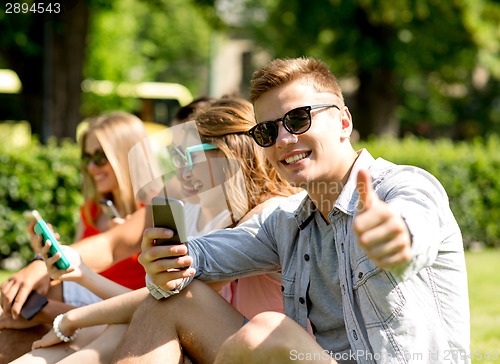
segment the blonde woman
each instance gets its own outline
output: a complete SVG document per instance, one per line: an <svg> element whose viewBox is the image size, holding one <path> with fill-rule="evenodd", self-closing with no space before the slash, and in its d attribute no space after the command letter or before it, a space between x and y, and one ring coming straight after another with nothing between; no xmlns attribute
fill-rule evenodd
<svg viewBox="0 0 500 364"><path fill-rule="evenodd" d="M136 201L130 177L128 154L133 146L147 137L142 120L130 114L122 112L114 112L97 118L91 122L88 129L82 136L81 144L82 148L82 168L85 203L82 209L82 216L77 233L79 238L84 238L107 231L115 225L125 223L124 217L129 217L139 210L144 224L144 208ZM119 263L109 267L96 267L104 277L131 289L141 288L144 284L141 275L141 268L137 261L139 248L135 242L133 251L117 242L121 245L112 246L113 255L119 255ZM101 210L100 205L101 200L112 201L122 218L112 218ZM104 252L97 250L94 254L99 259ZM121 229L121 234L126 234L128 229ZM136 231L132 240L136 241L137 237ZM93 261L94 266L98 265Z"/></svg>
<svg viewBox="0 0 500 364"><path fill-rule="evenodd" d="M129 173L128 153L131 147L146 137L145 131L142 121L133 115L122 112L114 112L97 117L90 121L88 128L81 137L81 164L83 179L83 192L85 202L81 209L81 218L77 228L76 241L72 246L79 254L88 267L128 289L136 289L144 286L144 271L137 261L142 233L145 221L145 210L135 200ZM74 307L92 303L101 299L82 286L73 282L51 281L43 261L35 259L32 263L10 277L2 286L2 305L3 311L0 317L0 363L28 352L33 340L49 329L45 324L50 324L57 315ZM19 316L20 310L29 294L33 289L49 298L49 302L30 322ZM121 218L114 218L106 214L98 202L103 199L112 201Z"/></svg>

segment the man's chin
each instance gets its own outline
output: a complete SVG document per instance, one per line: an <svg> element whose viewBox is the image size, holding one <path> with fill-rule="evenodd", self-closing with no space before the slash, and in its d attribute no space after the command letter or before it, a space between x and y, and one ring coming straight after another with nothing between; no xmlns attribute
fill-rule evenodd
<svg viewBox="0 0 500 364"><path fill-rule="evenodd" d="M294 176L290 176L290 178L285 178L291 186L300 188L307 189L307 187L310 183L310 178L307 178L307 176L303 176L295 175Z"/></svg>

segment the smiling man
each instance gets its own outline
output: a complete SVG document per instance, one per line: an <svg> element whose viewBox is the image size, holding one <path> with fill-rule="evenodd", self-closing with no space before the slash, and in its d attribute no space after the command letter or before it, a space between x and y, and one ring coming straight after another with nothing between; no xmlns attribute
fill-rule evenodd
<svg viewBox="0 0 500 364"><path fill-rule="evenodd" d="M375 159L365 150L355 151L350 142L353 122L336 79L323 62L309 58L275 60L253 74L251 96L258 124L247 133L264 149L274 168L289 182L306 190L293 196L265 218L258 216L236 228L218 231L204 237L191 240L184 246L155 246L153 239L171 237L171 231L164 229L145 230L140 260L148 274L147 283L153 298L147 299L136 313L125 338L115 355L115 362L178 362L184 354L199 363L251 363L316 362L403 363L414 361L429 363L466 362L469 349L469 317L467 281L461 234L449 206L445 190L434 177L419 168L396 165L382 159ZM248 321L200 281L224 280L269 272L281 272L285 315L266 311ZM310 324L314 337L306 331Z"/></svg>

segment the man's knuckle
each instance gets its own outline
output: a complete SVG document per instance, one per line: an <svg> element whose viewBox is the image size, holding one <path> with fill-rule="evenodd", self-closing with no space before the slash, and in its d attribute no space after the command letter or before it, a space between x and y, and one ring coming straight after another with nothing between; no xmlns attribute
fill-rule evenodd
<svg viewBox="0 0 500 364"><path fill-rule="evenodd" d="M411 259L411 251L408 249L404 249L402 253L402 260L404 263L408 263Z"/></svg>

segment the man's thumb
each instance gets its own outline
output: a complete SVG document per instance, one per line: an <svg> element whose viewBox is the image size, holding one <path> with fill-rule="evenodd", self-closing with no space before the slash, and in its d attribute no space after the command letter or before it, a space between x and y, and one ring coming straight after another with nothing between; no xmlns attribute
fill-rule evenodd
<svg viewBox="0 0 500 364"><path fill-rule="evenodd" d="M368 171L362 169L358 172L357 179L357 188L359 196L357 209L360 212L364 211L370 208L373 202L375 191L373 190L371 177Z"/></svg>

